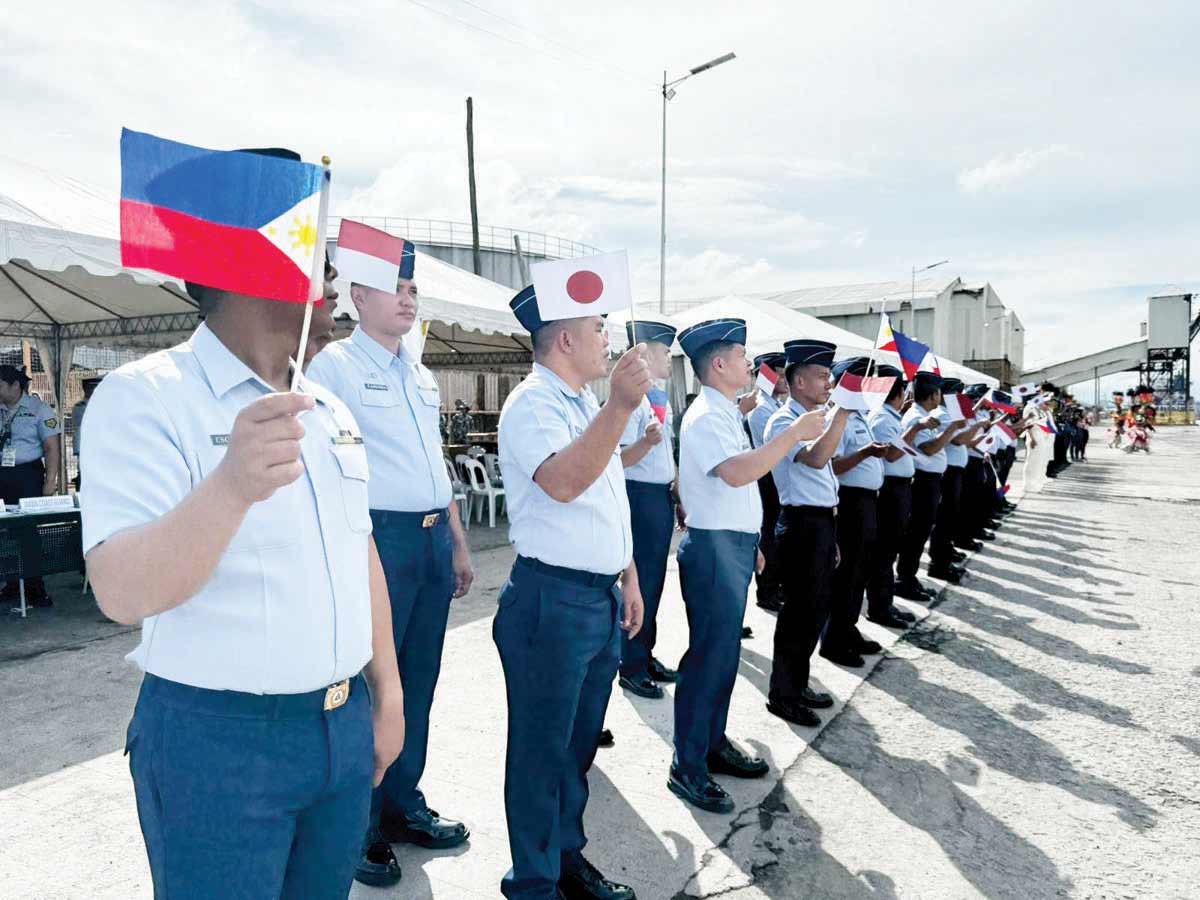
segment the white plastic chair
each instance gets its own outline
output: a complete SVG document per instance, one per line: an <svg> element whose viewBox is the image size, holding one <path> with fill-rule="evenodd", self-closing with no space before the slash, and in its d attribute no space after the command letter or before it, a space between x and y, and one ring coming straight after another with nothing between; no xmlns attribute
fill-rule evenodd
<svg viewBox="0 0 1200 900"><path fill-rule="evenodd" d="M456 470L454 465L448 458L444 458L445 467L452 486L452 497L459 507L460 519L466 528L470 528L469 507L469 499L466 491L466 487Z"/></svg>
<svg viewBox="0 0 1200 900"><path fill-rule="evenodd" d="M477 509L478 520L482 521L483 506L486 498L489 515L489 527L495 528L497 505L503 503L505 494L504 489L491 484L483 465L478 460L467 459L464 465L469 477L470 507Z"/></svg>
<svg viewBox="0 0 1200 900"><path fill-rule="evenodd" d="M469 478L466 464L469 458L466 454L457 454L454 459L455 468L458 474L457 480L469 486Z"/></svg>
<svg viewBox="0 0 1200 900"><path fill-rule="evenodd" d="M473 459L478 459L486 455L486 451L484 447L477 445L468 446L467 455Z"/></svg>
<svg viewBox="0 0 1200 900"><path fill-rule="evenodd" d="M492 484L498 487L503 487L503 481L498 461L498 455L493 453L485 453L483 457L483 462L489 479Z"/></svg>

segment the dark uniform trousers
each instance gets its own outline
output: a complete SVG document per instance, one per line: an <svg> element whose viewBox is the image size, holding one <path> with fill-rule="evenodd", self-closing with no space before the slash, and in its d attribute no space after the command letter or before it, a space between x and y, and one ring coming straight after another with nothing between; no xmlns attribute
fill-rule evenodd
<svg viewBox="0 0 1200 900"><path fill-rule="evenodd" d="M618 665L620 648L619 629L621 599L616 575L600 575L546 564L519 555L500 596L493 632L505 675L508 716L505 792L506 815L513 866L502 880L501 890L506 898L553 898L561 871L561 856L580 852L586 843L582 819L589 795L587 773L592 765Z"/></svg>
<svg viewBox="0 0 1200 900"><path fill-rule="evenodd" d="M769 692L770 700L795 700L808 685L811 656L829 619L837 551L837 507L782 506L776 534L779 557L788 561L781 569L785 601L776 623L772 669Z"/></svg>
<svg viewBox="0 0 1200 900"><path fill-rule="evenodd" d="M916 579L922 553L929 538L939 509L943 475L939 473L924 472L918 470L913 479L911 495L911 510L908 527L901 541L901 547L897 563L897 581L910 583Z"/></svg>
<svg viewBox="0 0 1200 900"><path fill-rule="evenodd" d="M987 476L983 458L969 457L966 467L962 471L962 485L960 493L960 509L955 539L961 541L971 540L983 530L992 512L992 506L987 497Z"/></svg>
<svg viewBox="0 0 1200 900"><path fill-rule="evenodd" d="M621 632L621 674L632 677L648 675L649 661L656 642L656 619L663 589L674 526L674 505L670 485L626 480L626 490L630 506L633 546L633 556L645 609L642 628L632 640L625 631Z"/></svg>
<svg viewBox="0 0 1200 900"><path fill-rule="evenodd" d="M944 566L951 562L954 549L953 544L957 536L964 467L948 466L942 477L940 499L930 540L930 565L935 566Z"/></svg>
<svg viewBox="0 0 1200 900"><path fill-rule="evenodd" d="M861 613L865 588L873 564L877 534L877 490L841 485L839 489L839 500L836 538L841 560L834 572L829 621L821 641L824 652L832 652L854 648L862 638L856 627Z"/></svg>
<svg viewBox="0 0 1200 900"><path fill-rule="evenodd" d="M756 562L758 533L689 528L680 543L677 555L681 586L689 627L689 647L680 663L675 695L674 765L684 774L699 776L707 773L708 751L719 747L725 735L729 707L740 661L741 633L750 583Z"/></svg>
<svg viewBox="0 0 1200 900"><path fill-rule="evenodd" d="M16 505L22 498L39 497L43 495L45 476L45 467L42 459L9 467L0 467L0 501L6 504ZM35 597L45 596L44 580L40 575L24 579L28 595ZM16 590L16 580L10 582L10 589Z"/></svg>
<svg viewBox="0 0 1200 900"><path fill-rule="evenodd" d="M375 760L370 699L361 675L350 680L349 698L337 709L325 710L326 690L286 695L264 695L193 687L147 674L143 681L126 742L141 829L146 843L155 896L172 900L257 900L264 897L304 900L343 900L349 893L368 817Z"/></svg>
<svg viewBox="0 0 1200 900"><path fill-rule="evenodd" d="M453 545L446 509L423 512L370 511L375 542L387 583L399 673L404 693L405 739L401 754L388 769L379 788L373 793L371 815L373 825L378 824L380 817L393 818L426 809L426 800L418 786L426 764L430 712L440 669L450 602L454 590ZM423 522L436 513L438 517L435 525L423 528Z"/></svg>
<svg viewBox="0 0 1200 900"><path fill-rule="evenodd" d="M776 545L775 531L780 511L780 503L773 475L769 473L757 481L763 510L763 516L758 548L763 553L765 564L762 572L755 575L757 597L761 600L771 597L782 589Z"/></svg>
<svg viewBox="0 0 1200 900"><path fill-rule="evenodd" d="M874 616L885 615L893 603L895 582L894 568L909 522L912 500L912 478L896 476L885 476L883 485L879 493L876 512L876 540L874 557L871 563L867 584L868 612Z"/></svg>

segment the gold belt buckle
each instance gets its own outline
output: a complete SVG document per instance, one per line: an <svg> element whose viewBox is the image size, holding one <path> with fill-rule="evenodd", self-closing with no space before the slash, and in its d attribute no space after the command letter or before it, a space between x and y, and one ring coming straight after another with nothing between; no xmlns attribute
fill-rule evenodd
<svg viewBox="0 0 1200 900"><path fill-rule="evenodd" d="M324 703L324 711L330 711L334 710L345 704L350 694L350 684L348 679L332 685L327 688Z"/></svg>
<svg viewBox="0 0 1200 900"><path fill-rule="evenodd" d="M435 525L439 521L440 513L432 513L425 516L422 522L422 528L429 528Z"/></svg>

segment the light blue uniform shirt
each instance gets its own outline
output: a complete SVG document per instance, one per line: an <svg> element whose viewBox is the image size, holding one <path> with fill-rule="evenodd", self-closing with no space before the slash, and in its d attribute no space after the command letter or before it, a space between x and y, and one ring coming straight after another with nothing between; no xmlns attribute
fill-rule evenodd
<svg viewBox="0 0 1200 900"><path fill-rule="evenodd" d="M589 388L576 391L548 367L535 362L531 372L511 393L504 404L499 423L499 460L508 502L511 540L518 554L553 565L610 576L626 570L632 558L631 520L622 463L616 446L604 471L582 494L566 504L555 500L533 481L540 464L581 436L600 410L598 402Z"/></svg>
<svg viewBox="0 0 1200 900"><path fill-rule="evenodd" d="M852 468L836 476L840 485L877 491L883 484L884 472L882 459L877 457L868 457ZM858 410L850 414L834 457L849 455L870 444L875 438L865 415ZM832 419L832 411L826 419L827 425Z"/></svg>
<svg viewBox="0 0 1200 900"><path fill-rule="evenodd" d="M945 448L931 455L919 452L914 459L915 470L937 474L944 474L947 465ZM905 414L901 423L901 431L906 432L918 421L932 415L938 415L937 410L927 411L915 403ZM925 444L938 438L941 433L941 429L929 429L918 432L913 444L914 448L919 450Z"/></svg>
<svg viewBox="0 0 1200 900"><path fill-rule="evenodd" d="M757 484L753 482L737 488L731 486L713 472L722 462L751 448L737 404L712 387L704 386L682 418L680 436L679 496L686 512L686 526L690 528L758 533L762 524L762 504Z"/></svg>
<svg viewBox="0 0 1200 900"><path fill-rule="evenodd" d="M41 400L25 393L13 407L0 406L0 427L11 425L11 435L4 447L3 456L8 457L3 461L15 465L21 465L37 461L44 457L43 442L51 437L62 433L61 423L53 409Z"/></svg>
<svg viewBox="0 0 1200 900"><path fill-rule="evenodd" d="M370 471L369 500L371 509L418 512L446 509L453 494L445 466L440 431L440 393L432 372L411 357L404 347L395 355L357 327L350 337L330 344L310 362L306 376L330 390L349 407L363 432Z"/></svg>
<svg viewBox="0 0 1200 900"><path fill-rule="evenodd" d="M959 429L946 446L945 451L946 455L947 467L961 468L966 466L968 457L967 449L965 445L956 444L952 442L962 434L965 429ZM941 424L935 433L939 436L944 433L951 423L950 415L943 405L937 412Z"/></svg>
<svg viewBox="0 0 1200 900"><path fill-rule="evenodd" d="M758 402L756 406L747 416L746 420L750 430L752 446L756 448L763 446L767 424L772 415L781 408L781 403L772 396L760 390L758 394Z"/></svg>
<svg viewBox="0 0 1200 900"><path fill-rule="evenodd" d="M876 439L885 443L900 439L908 429L901 427L901 413L886 403L868 415L868 422ZM888 461L885 456L882 460L884 477L912 478L915 471L914 457L904 453L898 460Z"/></svg>
<svg viewBox="0 0 1200 900"><path fill-rule="evenodd" d="M623 448L630 446L644 436L649 425L655 423L661 424L663 440L652 448L635 464L624 469L625 480L657 484L671 484L675 477L675 465L673 452L674 438L671 424L673 420L671 406L666 406L665 422L660 423L648 399L644 398L632 414L618 445Z"/></svg>
<svg viewBox="0 0 1200 900"><path fill-rule="evenodd" d="M803 462L795 459L796 455L812 446L815 441L800 443L771 470L782 506L813 506L829 508L838 506L838 481L833 472L831 461L821 468L814 468ZM802 415L808 411L792 397L769 420L765 435L765 440L770 441L789 427Z"/></svg>
<svg viewBox="0 0 1200 900"><path fill-rule="evenodd" d="M145 671L189 686L263 694L292 694L315 690L357 674L371 658L372 619L368 579L368 549L371 527L367 503L367 458L356 423L347 408L328 391L301 378L300 390L317 398L317 407L301 416L303 476L250 508L208 581L188 601L142 622L141 642L128 658ZM203 323L187 342L122 367L106 377L91 399L85 421L81 465L86 474L80 499L85 553L118 533L155 521L178 506L222 462L237 413L273 390L232 354Z"/></svg>
<svg viewBox="0 0 1200 900"><path fill-rule="evenodd" d="M987 421L989 418L987 412L981 409L977 412L972 420L973 423ZM972 447L967 447L968 456L974 458L983 459L985 454L979 450ZM982 430L981 432L977 432L976 437L986 436L988 430Z"/></svg>

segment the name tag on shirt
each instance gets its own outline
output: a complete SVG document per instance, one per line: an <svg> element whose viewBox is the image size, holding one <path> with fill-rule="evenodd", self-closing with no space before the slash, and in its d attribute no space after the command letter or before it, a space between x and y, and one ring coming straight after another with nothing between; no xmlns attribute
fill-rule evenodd
<svg viewBox="0 0 1200 900"><path fill-rule="evenodd" d="M389 390L388 386L386 384L378 383L364 383L364 389L372 391L383 391L385 392Z"/></svg>
<svg viewBox="0 0 1200 900"><path fill-rule="evenodd" d="M364 442L362 437L346 430L340 430L338 435L331 437L331 443L336 446L347 445L360 445Z"/></svg>
<svg viewBox="0 0 1200 900"><path fill-rule="evenodd" d="M212 434L211 439L212 445L220 447L228 446L230 441L230 434Z"/></svg>
<svg viewBox="0 0 1200 900"><path fill-rule="evenodd" d="M0 455L0 466L8 468L16 466L16 459L15 448L11 446L7 446Z"/></svg>

